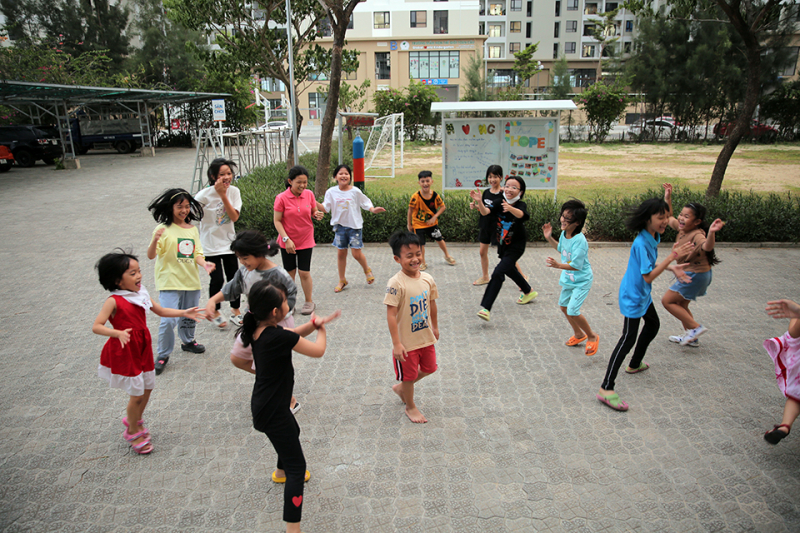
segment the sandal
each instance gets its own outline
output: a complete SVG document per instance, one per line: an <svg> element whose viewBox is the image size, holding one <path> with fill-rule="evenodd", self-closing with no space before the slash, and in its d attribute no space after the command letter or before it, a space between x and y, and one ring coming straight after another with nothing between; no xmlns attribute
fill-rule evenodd
<svg viewBox="0 0 800 533"><path fill-rule="evenodd" d="M138 424L142 426L144 432L149 436L149 431L148 429L144 427L144 421L139 419ZM128 425L127 417L123 417L122 421L123 425L127 428L129 428L129 423Z"/></svg>
<svg viewBox="0 0 800 533"><path fill-rule="evenodd" d="M527 294L521 294L518 299L516 303L522 305L530 303L533 299L537 297L538 292L532 290Z"/></svg>
<svg viewBox="0 0 800 533"><path fill-rule="evenodd" d="M601 402L613 409L619 411L626 411L629 409L629 405L626 402L622 401L617 393L613 393L612 395L606 396L599 394L596 395L597 399Z"/></svg>
<svg viewBox="0 0 800 533"><path fill-rule="evenodd" d="M630 367L626 368L625 372L629 374L634 374L639 373L645 371L649 368L649 364L643 362L640 366L634 369Z"/></svg>
<svg viewBox="0 0 800 533"><path fill-rule="evenodd" d="M335 287L334 292L337 293L342 292L344 289L348 284L347 280L340 280L338 285Z"/></svg>
<svg viewBox="0 0 800 533"><path fill-rule="evenodd" d="M486 321L490 321L490 311L486 309L483 309L477 313L477 316L482 319Z"/></svg>
<svg viewBox="0 0 800 533"><path fill-rule="evenodd" d="M446 256L445 259L447 264L451 265L452 266L456 264L456 260L451 256Z"/></svg>
<svg viewBox="0 0 800 533"><path fill-rule="evenodd" d="M217 316L210 321L219 328L222 329L226 327L227 327L227 322L223 319L221 315Z"/></svg>
<svg viewBox="0 0 800 533"><path fill-rule="evenodd" d="M372 272L371 268L368 268L366 272L365 271L367 285L368 284L370 285L375 282L375 278Z"/></svg>
<svg viewBox="0 0 800 533"><path fill-rule="evenodd" d="M490 280L482 277L473 282L473 286L479 286L483 285L488 284Z"/></svg>
<svg viewBox="0 0 800 533"><path fill-rule="evenodd" d="M154 449L148 437L143 430L131 436L126 429L123 433L123 438L130 443L134 452L141 455L145 455L151 453ZM144 440L137 445L132 442L142 437Z"/></svg>
<svg viewBox="0 0 800 533"><path fill-rule="evenodd" d="M775 425L773 429L765 432L764 439L769 443L773 445L777 444L790 433L791 426L784 424L778 424L780 425ZM786 428L786 432L781 431L780 428Z"/></svg>
<svg viewBox="0 0 800 533"><path fill-rule="evenodd" d="M276 471L273 471L271 478L274 483L286 483L286 477L280 477L280 478L276 476ZM308 482L310 478L310 472L306 469L304 480L306 482Z"/></svg>
<svg viewBox="0 0 800 533"><path fill-rule="evenodd" d="M584 341L588 338L588 337L589 336L585 335L580 338L576 338L573 334L566 342L566 346L575 346Z"/></svg>
<svg viewBox="0 0 800 533"><path fill-rule="evenodd" d="M587 342L585 350L585 356L592 356L596 354L598 350L599 342L599 334L594 342Z"/></svg>

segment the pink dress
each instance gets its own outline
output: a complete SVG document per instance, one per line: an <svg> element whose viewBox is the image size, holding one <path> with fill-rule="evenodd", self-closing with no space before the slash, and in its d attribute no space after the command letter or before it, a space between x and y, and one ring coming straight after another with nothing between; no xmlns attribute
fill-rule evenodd
<svg viewBox="0 0 800 533"><path fill-rule="evenodd" d="M790 398L796 401L800 402L800 338L792 338L788 332L780 337L777 337L764 341L764 347L774 362L777 382L779 388L786 398Z"/></svg>
<svg viewBox="0 0 800 533"><path fill-rule="evenodd" d="M144 394L144 389L153 389L155 381L154 362L151 337L146 321L146 312L144 308L130 302L120 295L111 295L116 304L116 313L110 320L114 329L119 330L131 329L129 341L122 348L120 340L110 337L102 349L100 364L98 368L98 375L109 382L110 387L122 389L132 396L140 396Z"/></svg>

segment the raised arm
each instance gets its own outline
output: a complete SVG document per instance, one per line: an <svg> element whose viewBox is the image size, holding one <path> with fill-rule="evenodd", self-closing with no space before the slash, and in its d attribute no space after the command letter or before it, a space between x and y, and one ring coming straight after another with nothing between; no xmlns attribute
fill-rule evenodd
<svg viewBox="0 0 800 533"><path fill-rule="evenodd" d="M552 227L550 223L545 223L542 227L543 234L546 240L554 249L558 250L558 241L555 240L552 235Z"/></svg>
<svg viewBox="0 0 800 533"><path fill-rule="evenodd" d="M707 252L709 252L713 250L715 246L715 237L716 233L722 229L726 223L719 218L715 219L709 228L708 234L705 241L702 246L702 249Z"/></svg>
<svg viewBox="0 0 800 533"><path fill-rule="evenodd" d="M671 228L677 231L679 229L679 225L677 219L673 215L672 196L673 186L669 183L663 183L664 193L664 200L668 206L668 213L669 217L668 224Z"/></svg>

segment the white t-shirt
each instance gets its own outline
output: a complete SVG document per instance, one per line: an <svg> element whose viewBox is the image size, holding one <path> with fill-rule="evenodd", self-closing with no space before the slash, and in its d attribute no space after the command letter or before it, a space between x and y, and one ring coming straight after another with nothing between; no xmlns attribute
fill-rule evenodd
<svg viewBox="0 0 800 533"><path fill-rule="evenodd" d="M368 210L374 206L371 201L357 186L343 192L337 185L327 190L322 204L325 210L331 214L331 225L338 224L348 228L359 229L363 228L363 220L360 209Z"/></svg>
<svg viewBox="0 0 800 533"><path fill-rule="evenodd" d="M203 206L204 214L199 226L200 237L206 256L213 256L231 254L230 245L235 237L235 228L226 211L223 201L213 186L209 186L197 193L194 198ZM230 186L227 191L227 196L234 209L241 212L242 202L239 189L234 186Z"/></svg>

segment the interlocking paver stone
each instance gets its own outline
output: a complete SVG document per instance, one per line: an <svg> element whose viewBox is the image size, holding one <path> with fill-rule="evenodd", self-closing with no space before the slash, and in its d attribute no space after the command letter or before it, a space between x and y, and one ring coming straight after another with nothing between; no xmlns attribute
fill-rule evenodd
<svg viewBox="0 0 800 533"><path fill-rule="evenodd" d="M328 351L320 361L296 355L296 393L303 406L297 417L312 479L306 486L304 531L315 532L655 531L800 531L800 436L792 435L774 448L763 442L763 431L779 420L783 405L762 340L785 332L786 324L763 314L764 301L774 297L800 298L800 248L778 245L768 249L721 245L713 285L692 308L711 327L698 348L682 348L666 341L680 326L661 309L662 329L648 351L649 373L620 376L617 388L632 408L628 413L613 412L593 399L621 326L615 294L629 255L626 244L590 247L595 282L583 311L601 337L600 352L591 359L563 343L572 332L557 307L559 274L542 266L553 249L532 245L520 262L540 295L530 306L516 306L513 288L506 285L487 324L475 317L482 290L469 285L480 267L476 245L450 244L459 265L447 267L437 249L429 249L429 271L440 285L438 372L418 384L417 400L430 423L414 426L405 417L397 397L389 390L393 376L382 295L385 282L398 270L387 245L368 245L365 251L378 281L368 287L352 259L348 266L352 284L336 295L336 253L327 243L320 243L313 256L314 296L321 314L341 308L344 316L330 327ZM83 170L55 172L49 167L17 168L0 176L0 221L5 229L0 255L0 288L7 304L0 313L0 428L0 531L179 532L282 531L283 487L270 482L276 456L265 436L252 429L249 404L253 377L232 367L228 356L233 336L204 322L198 325L197 338L208 350L202 355L175 352L167 370L159 377L145 416L156 448L151 457L136 456L121 438L125 396L95 377L102 339L89 330L105 296L92 268L98 257L117 246L130 247L141 257L145 285L155 297L153 266L144 253L154 224L145 204L167 186L188 186L194 150L165 149L152 159L105 154L82 158ZM670 280L664 275L653 284L657 299ZM157 317L148 317L151 333L157 335Z"/></svg>

